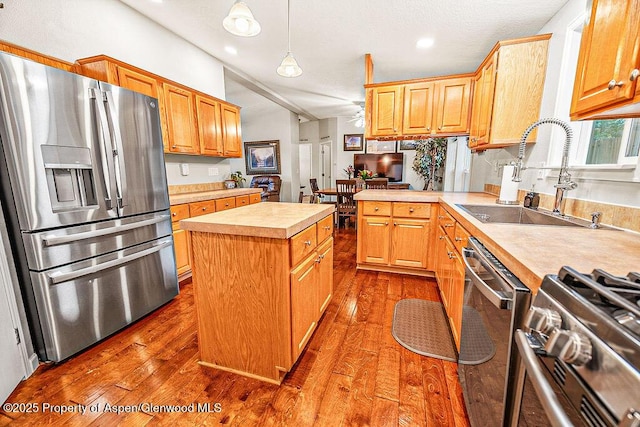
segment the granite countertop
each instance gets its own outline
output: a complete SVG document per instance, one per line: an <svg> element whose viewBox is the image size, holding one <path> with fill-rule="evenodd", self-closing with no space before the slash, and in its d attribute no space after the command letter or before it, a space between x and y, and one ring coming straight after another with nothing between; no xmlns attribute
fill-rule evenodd
<svg viewBox="0 0 640 427"><path fill-rule="evenodd" d="M545 274L556 274L562 266L570 266L583 273L589 273L597 267L616 275L625 275L631 271L640 271L640 234L629 231L560 226L508 224L500 223L483 223L470 214L460 208L457 204L480 204L495 205L496 196L485 193L444 193L413 191L366 190L355 195L357 200L424 202L442 203L447 211L473 236L475 237L527 286L536 292Z"/></svg>
<svg viewBox="0 0 640 427"><path fill-rule="evenodd" d="M170 205L175 205L189 203L222 198L253 194L262 192L262 189L258 188L237 188L233 189L229 189L195 192L169 195Z"/></svg>
<svg viewBox="0 0 640 427"><path fill-rule="evenodd" d="M191 231L215 233L244 236L262 237L280 239L287 239L334 212L335 206L327 204L310 204L275 202L263 202L196 217L180 221L180 228Z"/></svg>

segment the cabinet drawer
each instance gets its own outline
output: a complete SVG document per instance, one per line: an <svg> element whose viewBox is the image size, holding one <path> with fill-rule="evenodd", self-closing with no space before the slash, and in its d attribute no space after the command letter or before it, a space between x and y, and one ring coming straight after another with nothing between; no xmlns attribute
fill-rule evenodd
<svg viewBox="0 0 640 427"><path fill-rule="evenodd" d="M453 218L441 205L439 208L438 221L439 226L443 228L448 236L449 236L451 240L454 240L454 230L456 222Z"/></svg>
<svg viewBox="0 0 640 427"><path fill-rule="evenodd" d="M317 222L317 242L320 243L332 235L333 231L333 214L331 214Z"/></svg>
<svg viewBox="0 0 640 427"><path fill-rule="evenodd" d="M314 224L292 237L290 242L292 266L294 266L299 263L302 259L313 251L317 245L316 234L316 224Z"/></svg>
<svg viewBox="0 0 640 427"><path fill-rule="evenodd" d="M364 201L363 204L363 215L368 216L391 216L391 202L371 201Z"/></svg>
<svg viewBox="0 0 640 427"><path fill-rule="evenodd" d="M466 247L470 234L462 227L460 223L456 223L455 227L454 236L454 244L461 255L463 247Z"/></svg>
<svg viewBox="0 0 640 427"><path fill-rule="evenodd" d="M395 202L393 205L393 216L409 218L430 218L431 209L431 205L427 203L417 203Z"/></svg>
<svg viewBox="0 0 640 427"><path fill-rule="evenodd" d="M249 198L250 204L258 203L261 202L261 193L255 193L250 195L249 194Z"/></svg>
<svg viewBox="0 0 640 427"><path fill-rule="evenodd" d="M235 197L235 201L236 207L245 206L250 204L250 202L249 195L244 195L242 196L237 196Z"/></svg>
<svg viewBox="0 0 640 427"><path fill-rule="evenodd" d="M234 208L236 207L236 198L234 197L227 197L229 198L216 199L215 202L215 207L216 211L221 211Z"/></svg>
<svg viewBox="0 0 640 427"><path fill-rule="evenodd" d="M199 202L194 202L189 204L190 213L191 217L193 217L210 213L214 213L216 211L215 202L214 200L209 200L205 201Z"/></svg>
<svg viewBox="0 0 640 427"><path fill-rule="evenodd" d="M172 222L177 222L183 219L185 219L189 218L190 214L189 213L189 204L182 204L178 205L174 205L170 207L171 216Z"/></svg>

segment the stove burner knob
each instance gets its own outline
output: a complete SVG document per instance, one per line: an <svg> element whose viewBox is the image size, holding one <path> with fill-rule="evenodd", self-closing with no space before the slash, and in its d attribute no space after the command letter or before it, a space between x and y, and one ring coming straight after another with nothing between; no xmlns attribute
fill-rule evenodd
<svg viewBox="0 0 640 427"><path fill-rule="evenodd" d="M562 321L560 314L553 310L540 307L531 307L525 320L525 325L529 327L532 330L538 331L548 335L553 331L561 327Z"/></svg>
<svg viewBox="0 0 640 427"><path fill-rule="evenodd" d="M547 354L558 358L565 362L570 363L576 366L582 366L591 360L592 356L592 346L588 338L577 332L557 329L551 333L545 345L545 350Z"/></svg>

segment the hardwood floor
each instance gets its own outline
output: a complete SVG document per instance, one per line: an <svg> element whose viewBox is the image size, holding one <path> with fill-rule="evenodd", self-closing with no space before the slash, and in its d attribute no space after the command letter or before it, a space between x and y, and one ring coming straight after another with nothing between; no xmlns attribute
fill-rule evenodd
<svg viewBox="0 0 640 427"><path fill-rule="evenodd" d="M352 230L338 230L335 241L335 294L308 346L280 387L199 365L192 284L183 285L179 296L165 306L130 327L60 365L43 365L16 389L6 402L26 404L22 409L39 409L33 413L0 411L0 425L43 425L52 424L69 426L102 425L205 425L222 424L238 426L432 426L467 426L468 422L456 371L457 364L418 355L403 348L395 341L390 332L394 306L401 298L417 298L440 301L434 280L408 276L355 270L356 233ZM187 412L170 412L151 407L135 408L129 405L182 405ZM78 410L79 405L86 405L86 413L68 412L61 415L45 405L60 405ZM120 410L120 414L104 410L107 405ZM208 412L201 406L209 402Z"/></svg>

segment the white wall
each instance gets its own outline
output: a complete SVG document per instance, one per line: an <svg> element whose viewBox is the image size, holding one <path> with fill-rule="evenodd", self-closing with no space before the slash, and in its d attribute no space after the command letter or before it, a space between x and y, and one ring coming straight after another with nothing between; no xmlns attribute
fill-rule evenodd
<svg viewBox="0 0 640 427"><path fill-rule="evenodd" d="M115 0L67 0L63 2L35 0L7 1L0 13L0 39L55 57L71 62L84 57L105 54L216 97L225 99L223 67L221 62L120 2ZM180 155L173 155L166 158L168 181L170 185L201 182L220 181L224 179L223 170L228 174L228 160ZM187 162L193 165L189 177L182 177L177 170L181 162ZM207 164L221 169L221 175L209 177Z"/></svg>
<svg viewBox="0 0 640 427"><path fill-rule="evenodd" d="M558 98L558 89L563 71L561 67L567 27L587 10L586 0L569 0L567 4L540 30L540 34L553 33L549 47L548 64L541 108L540 117L556 117L568 119L567 103ZM640 207L640 185L636 182L617 182L580 178L580 172L572 171L573 176L577 178L578 188L567 193L567 197ZM507 163L517 157L518 147L505 148L472 155L471 191L482 191L485 183L500 184L500 175L496 167L496 163ZM543 125L538 128L538 135L536 144L529 144L526 149L525 166L539 166L541 161L547 163L551 141L555 141L553 150L560 150L566 134L559 127L551 125ZM523 172L520 189L529 189L534 184L537 191L549 194L556 194L553 185L557 182L557 174L548 176L541 180L538 179L538 170L530 169Z"/></svg>

